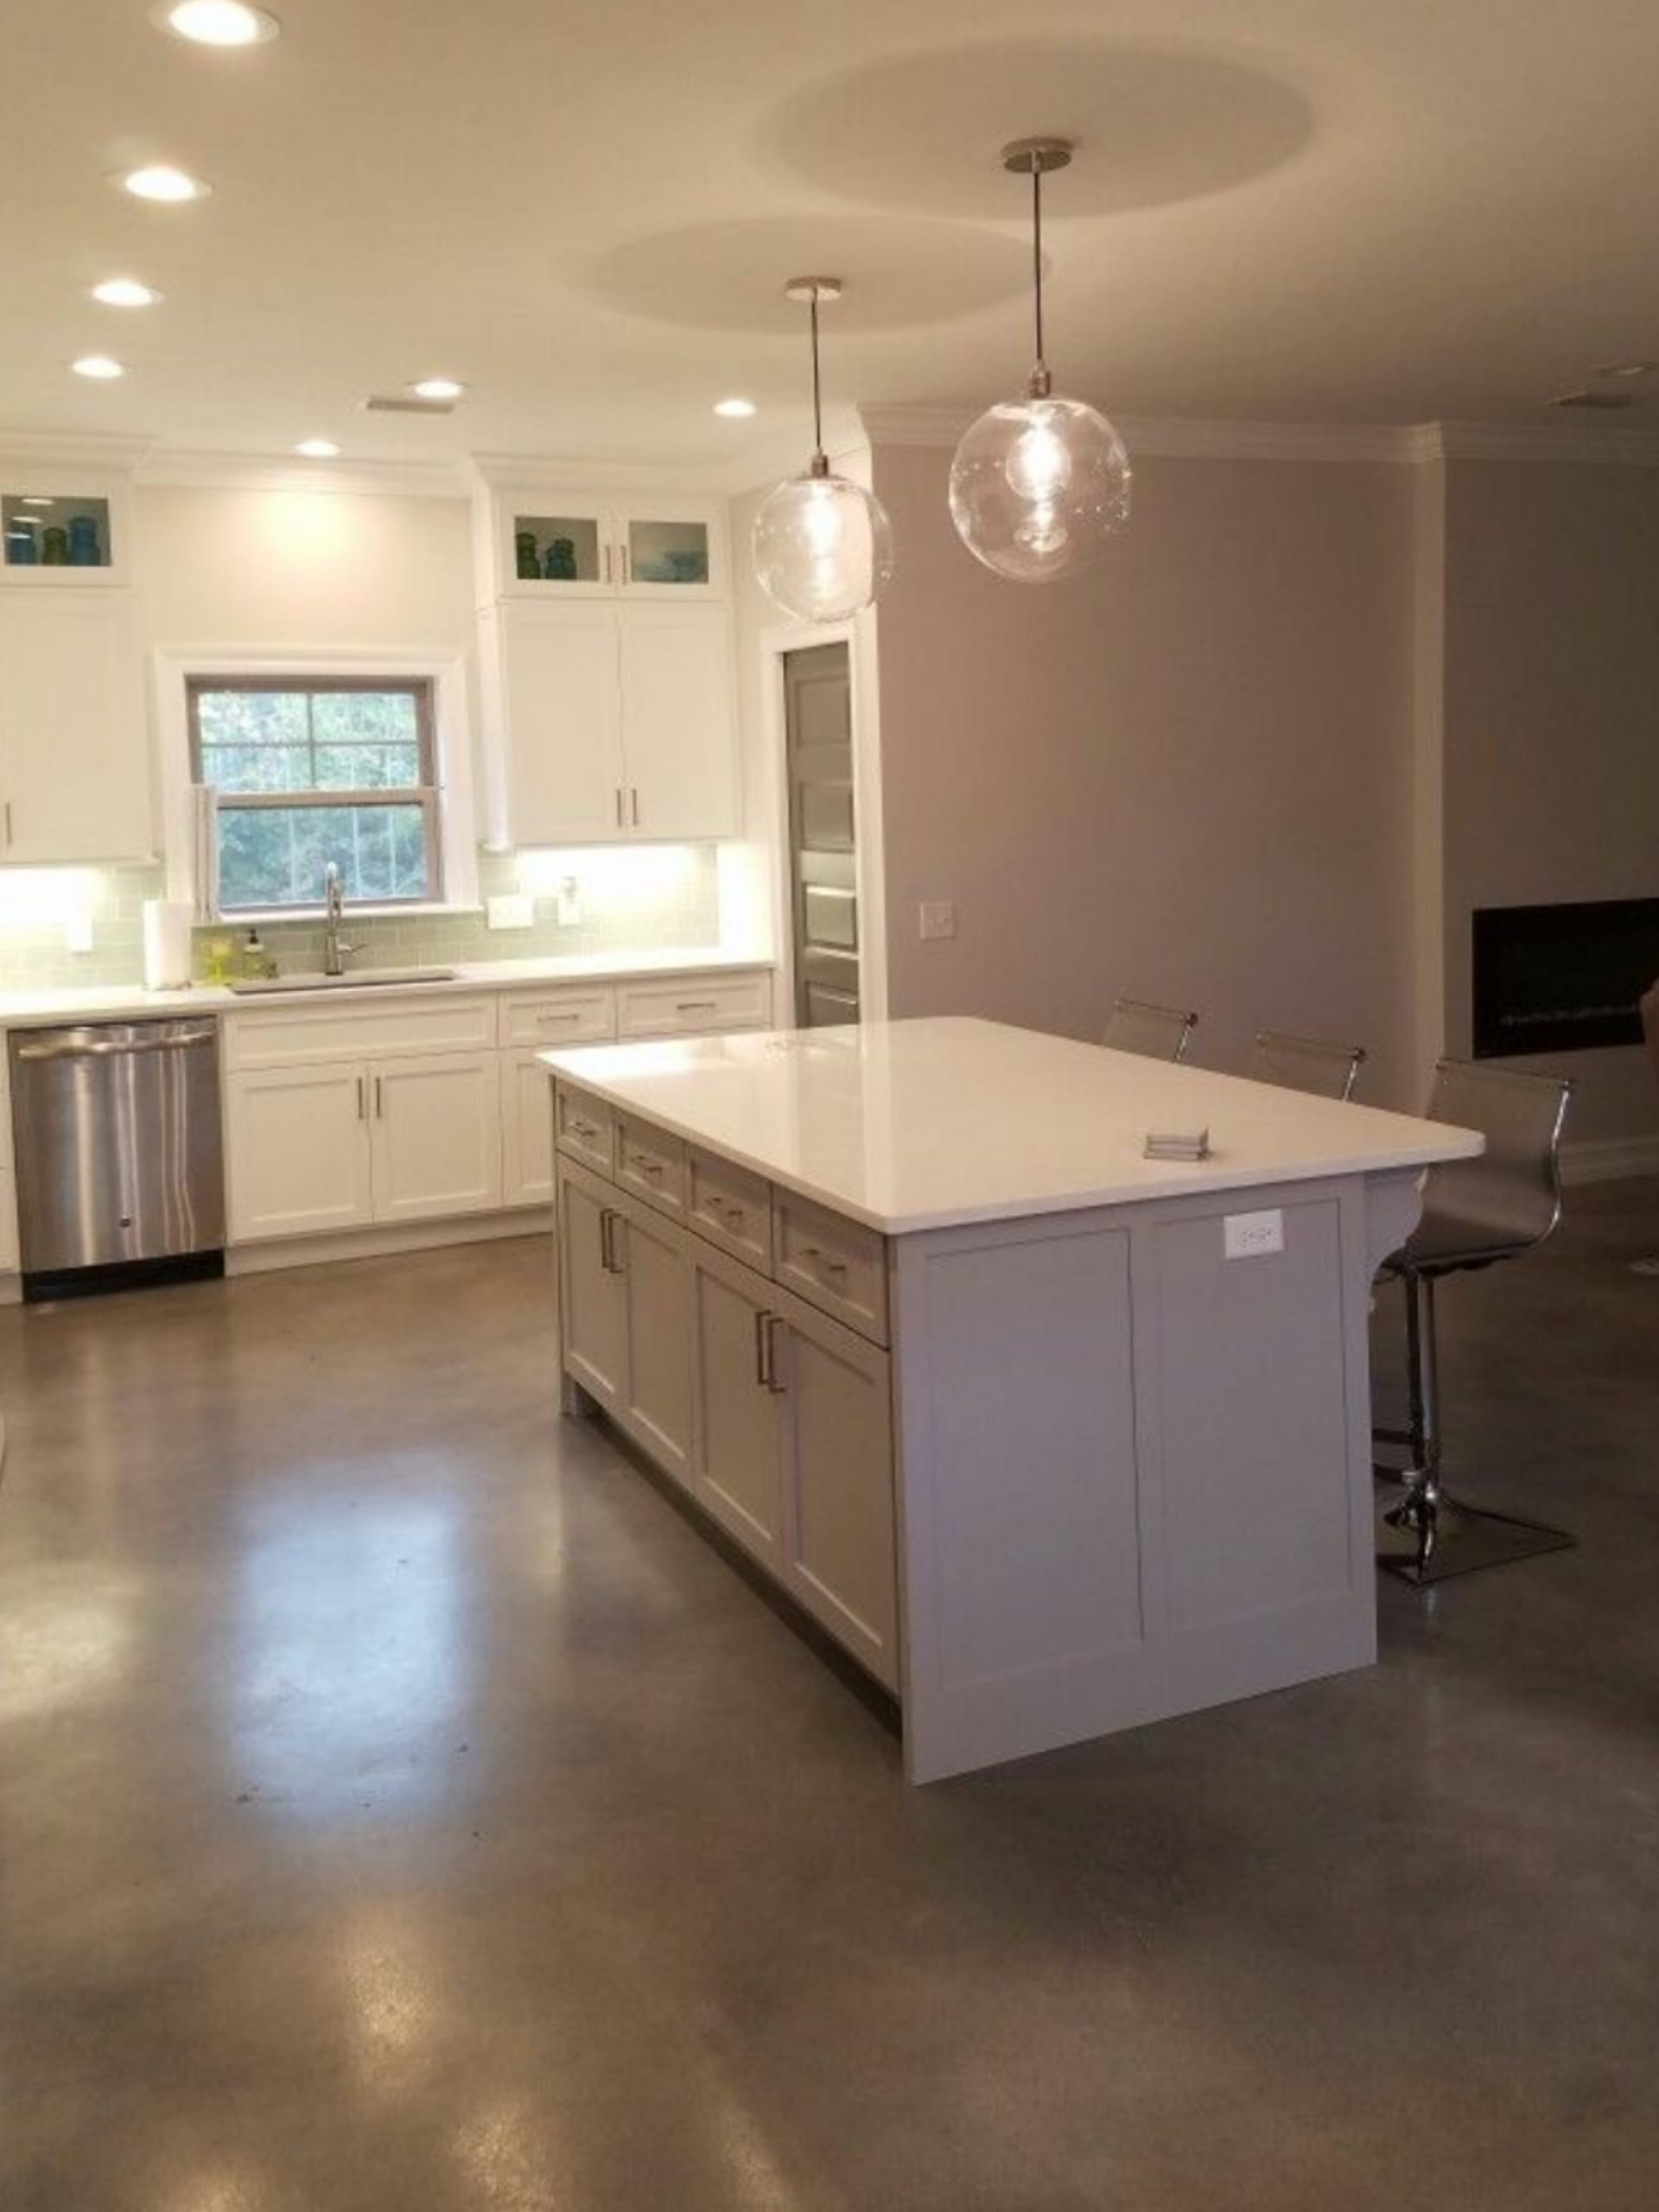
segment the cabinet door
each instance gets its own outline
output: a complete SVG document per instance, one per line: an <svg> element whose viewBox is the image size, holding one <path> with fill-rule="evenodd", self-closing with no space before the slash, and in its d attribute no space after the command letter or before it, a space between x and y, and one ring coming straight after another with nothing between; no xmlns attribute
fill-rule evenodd
<svg viewBox="0 0 1659 2212"><path fill-rule="evenodd" d="M783 1512L777 1395L767 1385L766 1366L766 1284L746 1268L694 1241L690 1259L692 1282L693 1494L745 1548L781 1579L784 1572Z"/></svg>
<svg viewBox="0 0 1659 2212"><path fill-rule="evenodd" d="M552 1078L535 1052L519 1051L502 1054L501 1107L503 1154L503 1204L508 1207L550 1205L554 1195L553 1142L554 1087Z"/></svg>
<svg viewBox="0 0 1659 2212"><path fill-rule="evenodd" d="M497 552L502 590L507 595L568 600L613 595L622 581L616 524L611 512L588 496L543 491L496 493Z"/></svg>
<svg viewBox="0 0 1659 2212"><path fill-rule="evenodd" d="M0 600L0 858L18 865L75 864L146 858L153 850L146 714L128 596L124 593L18 591Z"/></svg>
<svg viewBox="0 0 1659 2212"><path fill-rule="evenodd" d="M785 1580L792 1593L834 1637L890 1688L899 1688L893 1440L888 1356L849 1331L789 1296L778 1300L785 1319L776 1330L774 1365L780 1390Z"/></svg>
<svg viewBox="0 0 1659 2212"><path fill-rule="evenodd" d="M735 834L739 823L736 736L728 618L723 607L628 604L620 608L622 724L629 831L652 840L702 838Z"/></svg>
<svg viewBox="0 0 1659 2212"><path fill-rule="evenodd" d="M499 608L493 619L499 662L495 740L501 750L507 834L516 845L615 840L626 834L616 607L607 603L533 605L514 602Z"/></svg>
<svg viewBox="0 0 1659 2212"><path fill-rule="evenodd" d="M726 531L723 512L711 504L668 499L622 502L615 518L620 579L627 597L687 601L724 596L727 587L724 560Z"/></svg>
<svg viewBox="0 0 1659 2212"><path fill-rule="evenodd" d="M644 1205L625 1200L611 1238L613 1263L620 1268L626 1317L626 1367L619 1415L656 1462L684 1486L691 1488L690 1290L688 1238Z"/></svg>
<svg viewBox="0 0 1659 2212"><path fill-rule="evenodd" d="M334 1064L257 1071L232 1075L226 1087L229 1150L228 1220L231 1243L356 1229L372 1221L368 1076L363 1066Z"/></svg>
<svg viewBox="0 0 1659 2212"><path fill-rule="evenodd" d="M499 1206L502 1199L499 1056L493 1051L477 1054L433 1054L375 1062L371 1066L374 1218L382 1223L455 1216Z"/></svg>
<svg viewBox="0 0 1659 2212"><path fill-rule="evenodd" d="M558 1255L561 1321L565 1370L607 1408L614 1411L622 1394L626 1368L626 1322L622 1278L611 1263L611 1240L620 1214L600 1192L605 1188L577 1169L561 1168L558 1179Z"/></svg>

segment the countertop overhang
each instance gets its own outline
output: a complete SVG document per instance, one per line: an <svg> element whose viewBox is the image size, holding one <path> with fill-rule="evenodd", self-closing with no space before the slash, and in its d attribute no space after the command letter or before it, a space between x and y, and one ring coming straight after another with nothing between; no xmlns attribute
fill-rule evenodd
<svg viewBox="0 0 1659 2212"><path fill-rule="evenodd" d="M1480 1153L1484 1140L1473 1131L976 1019L952 1017L578 1048L540 1055L555 1076L842 1214L891 1235L1039 1214L1325 1178L1407 1171ZM1147 1132L1208 1127L1212 1152L1203 1162L1153 1161L1142 1157Z"/></svg>

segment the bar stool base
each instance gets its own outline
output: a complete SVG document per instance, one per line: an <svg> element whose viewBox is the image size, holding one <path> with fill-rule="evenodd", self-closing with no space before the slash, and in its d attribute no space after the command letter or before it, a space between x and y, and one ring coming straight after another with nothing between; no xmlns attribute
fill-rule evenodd
<svg viewBox="0 0 1659 2212"><path fill-rule="evenodd" d="M1417 1529L1410 1513L1410 1491L1403 1487L1398 1498L1379 1512L1377 1566L1416 1588L1427 1587L1454 1577L1574 1547L1578 1541L1572 1533L1462 1503L1441 1491L1437 1503L1433 1539L1426 1559L1421 1556ZM1376 1477L1391 1485L1402 1486L1400 1470L1377 1467Z"/></svg>

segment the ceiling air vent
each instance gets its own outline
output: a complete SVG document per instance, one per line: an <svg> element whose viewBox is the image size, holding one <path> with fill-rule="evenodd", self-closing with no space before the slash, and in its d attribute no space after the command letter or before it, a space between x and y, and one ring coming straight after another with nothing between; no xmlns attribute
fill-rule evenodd
<svg viewBox="0 0 1659 2212"><path fill-rule="evenodd" d="M1600 411L1619 410L1638 404L1638 395L1630 391L1577 389L1553 397L1548 404L1556 409Z"/></svg>
<svg viewBox="0 0 1659 2212"><path fill-rule="evenodd" d="M424 399L410 394L372 395L362 402L365 411L423 416L449 416L456 410L454 400L436 400Z"/></svg>

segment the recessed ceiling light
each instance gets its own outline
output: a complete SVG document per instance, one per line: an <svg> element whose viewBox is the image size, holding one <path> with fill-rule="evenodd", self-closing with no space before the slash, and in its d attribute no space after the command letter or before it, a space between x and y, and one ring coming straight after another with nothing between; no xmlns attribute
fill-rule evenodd
<svg viewBox="0 0 1659 2212"><path fill-rule="evenodd" d="M298 455L312 459L331 459L338 456L340 451L339 445L328 440L319 438L309 438L297 443L294 449Z"/></svg>
<svg viewBox="0 0 1659 2212"><path fill-rule="evenodd" d="M408 388L419 398L433 402L454 402L462 396L465 386L455 379L442 377L424 378Z"/></svg>
<svg viewBox="0 0 1659 2212"><path fill-rule="evenodd" d="M122 363L103 355L90 355L76 359L71 365L73 372L84 378L94 380L113 380L124 376L127 371Z"/></svg>
<svg viewBox="0 0 1659 2212"><path fill-rule="evenodd" d="M239 48L266 41L277 36L281 26L276 19L261 9L244 3L244 0L167 0L151 10L151 20L189 41L220 48Z"/></svg>
<svg viewBox="0 0 1659 2212"><path fill-rule="evenodd" d="M756 404L744 397L730 397L715 403L713 410L717 416L735 420L751 418L757 411Z"/></svg>
<svg viewBox="0 0 1659 2212"><path fill-rule="evenodd" d="M164 296L160 291L137 280L124 277L117 277L99 283L92 288L92 297L102 303L124 308L137 308L158 303Z"/></svg>
<svg viewBox="0 0 1659 2212"><path fill-rule="evenodd" d="M169 165L156 164L142 167L124 174L117 180L130 194L149 200L169 203L181 203L207 197L212 188L202 181Z"/></svg>

